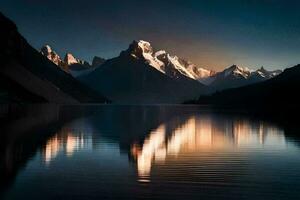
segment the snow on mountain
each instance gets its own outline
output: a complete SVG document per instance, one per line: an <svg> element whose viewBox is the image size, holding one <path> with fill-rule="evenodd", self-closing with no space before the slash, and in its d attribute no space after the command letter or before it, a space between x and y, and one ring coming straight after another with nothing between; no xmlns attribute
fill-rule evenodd
<svg viewBox="0 0 300 200"><path fill-rule="evenodd" d="M64 61L67 65L78 64L80 61L74 57L71 53L67 53L65 56Z"/></svg>
<svg viewBox="0 0 300 200"><path fill-rule="evenodd" d="M265 69L262 66L260 69L253 71L255 70L250 70L250 69L246 67L242 67L235 65L230 66L232 67L227 68L223 71L216 74L216 76L228 77L229 76L234 76L238 78L242 78L247 79L253 78L254 76L258 76L262 78L267 79L272 78L280 74L283 71L279 70L269 71Z"/></svg>
<svg viewBox="0 0 300 200"><path fill-rule="evenodd" d="M259 76L263 78L270 79L268 78L272 78L280 74L281 72L282 74L282 70L278 70L270 71L267 70L263 67L261 67L261 68L251 73L252 78L254 76Z"/></svg>
<svg viewBox="0 0 300 200"><path fill-rule="evenodd" d="M41 54L45 56L51 61L57 65L61 65L62 63L62 61L59 55L54 51L52 49L49 45L46 45L42 47L40 53L41 51Z"/></svg>
<svg viewBox="0 0 300 200"><path fill-rule="evenodd" d="M158 70L163 73L165 73L162 68L162 66L165 64L163 63L155 57L153 55L153 51L152 47L150 43L146 41L141 40L139 41L134 41L131 45L131 47L133 51L131 54L133 57L138 58L144 58L147 62L147 63Z"/></svg>
<svg viewBox="0 0 300 200"><path fill-rule="evenodd" d="M185 65L187 69L197 80L201 82L205 79L214 75L216 72L212 70L208 70L197 66L188 62L188 63L189 64Z"/></svg>
<svg viewBox="0 0 300 200"><path fill-rule="evenodd" d="M187 61L176 56L171 55L164 50L160 50L156 52L154 52L152 47L150 43L146 41L141 40L139 41L134 41L131 45L130 51L131 49L131 56L138 59L142 58L151 66L170 77L178 79L179 78L188 78L198 80L212 74L212 71L197 67L193 64Z"/></svg>
<svg viewBox="0 0 300 200"><path fill-rule="evenodd" d="M159 51L154 54L154 57L162 62L163 64L162 68L165 74L173 78L178 78L187 77L192 79L196 79L185 67L185 66L181 64L181 59L176 56L172 56L165 51L163 50Z"/></svg>
<svg viewBox="0 0 300 200"><path fill-rule="evenodd" d="M83 65L81 66L86 67L88 68L92 66L86 61L75 58L71 53L68 53L65 55L64 62L68 67L69 65L69 67L74 65L74 66L78 64L79 65Z"/></svg>
<svg viewBox="0 0 300 200"><path fill-rule="evenodd" d="M60 62L59 56L53 51L49 45L44 47L41 52L36 51L19 32L17 26L0 12L1 35L0 40L0 53L3 63L0 67L1 87L1 95L0 100L1 102L22 104L27 103L47 103L70 104L97 102L105 102L106 99L104 98L98 93L90 89L59 68L54 64Z"/></svg>
<svg viewBox="0 0 300 200"><path fill-rule="evenodd" d="M223 89L239 87L259 82L267 80L276 76L281 73L281 70L269 71L265 70L263 67L257 70L250 70L249 68L245 67L241 67L236 65L232 65L224 70L220 72L219 72L203 81L206 85L210 86L218 90L223 90Z"/></svg>
<svg viewBox="0 0 300 200"><path fill-rule="evenodd" d="M199 82L184 75L177 69L179 64L177 58L169 55L165 51L154 52L149 42L141 41L135 41L130 44L128 49L121 52L119 56L111 59L106 62L91 73L87 75L79 77L79 80L83 81L85 84L102 93L114 102L125 104L129 103L131 104L174 103L181 103L190 99L196 99L201 94L205 94L208 92L208 88Z"/></svg>
<svg viewBox="0 0 300 200"><path fill-rule="evenodd" d="M200 81L204 78L206 78L214 74L216 72L198 67L192 63L176 56L171 55L167 52L165 50L161 50L154 52L153 48L149 42L142 40L137 41L133 41L127 51L131 56L137 59L142 59L148 64L157 70L163 73L172 78L188 78ZM54 52L48 44L42 48L41 53L64 70L70 73L74 76L78 76L82 74L83 70L88 70L85 72L89 73L91 71L91 67L97 67L103 64L106 60L99 57L94 57L92 65L85 61L78 59L70 53L65 54L64 61L60 59L59 55Z"/></svg>
<svg viewBox="0 0 300 200"><path fill-rule="evenodd" d="M256 75L260 76L264 76L268 74L272 76L275 75L276 77L269 79L258 84L253 84L246 87L237 88L223 91L216 93L211 96L207 98L200 98L199 103L209 103L217 105L230 105L246 107L255 109L259 108L276 110L276 112L281 112L277 109L282 106L282 111L286 111L289 107L288 105L294 105L289 108L295 109L295 105L299 104L300 98L297 91L300 91L300 65L293 66L295 67L288 68L281 72L281 70L272 71L268 71L262 68L256 70Z"/></svg>
<svg viewBox="0 0 300 200"><path fill-rule="evenodd" d="M86 61L76 58L73 54L69 53L68 52L65 56L63 61L58 54L54 51L52 49L49 45L44 45L41 49L40 53L45 56L51 61L66 72L71 74L72 76L77 77L81 75L87 74L93 71L98 67L102 65L106 60L102 58L95 56L93 59L93 64L91 65Z"/></svg>
<svg viewBox="0 0 300 200"><path fill-rule="evenodd" d="M195 79L196 79L185 67L185 66L180 63L180 59L176 56L172 56L168 54L167 57L169 61L169 63L171 63L173 68L174 65L175 69L176 69L182 74L190 78Z"/></svg>
<svg viewBox="0 0 300 200"><path fill-rule="evenodd" d="M241 67L236 65L232 65L232 66L224 70L224 71L218 74L224 76L222 77L234 76L238 77L242 77L246 79L250 76L251 72L249 68L245 67Z"/></svg>
<svg viewBox="0 0 300 200"><path fill-rule="evenodd" d="M192 79L218 90L246 85L266 80L274 77L281 73L281 70L269 71L263 68L263 67L255 71L248 68L235 65L233 65L220 72L215 72L215 71L202 68L188 61L177 56L170 55L167 51L163 50L155 51L149 42L142 40L137 41L133 41L127 50L122 52L121 55L124 54L128 55L133 58L141 61L173 79ZM51 47L47 45L42 48L41 53L53 62L69 73L76 77L82 75L92 72L97 67L101 66L106 60L95 56L92 65L85 61L75 58L71 53L67 53L63 62L60 58L51 48Z"/></svg>

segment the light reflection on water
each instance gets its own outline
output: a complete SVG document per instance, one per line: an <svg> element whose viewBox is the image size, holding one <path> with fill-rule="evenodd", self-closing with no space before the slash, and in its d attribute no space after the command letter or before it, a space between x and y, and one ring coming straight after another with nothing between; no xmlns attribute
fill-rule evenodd
<svg viewBox="0 0 300 200"><path fill-rule="evenodd" d="M300 152L298 144L287 137L284 129L277 125L261 120L231 114L227 115L193 110L187 112L185 107L174 113L174 107L159 108L153 107L142 108L122 107L109 107L104 109L100 108L91 114L86 114L65 123L58 129L51 134L37 139L33 137L33 142L29 143L25 140L16 146L7 143L5 156L1 164L4 174L11 174L11 185L7 184L6 199L150 199L284 199L299 199L300 195L297 189L300 181ZM22 158L21 153L26 154L28 148L28 154L33 156ZM19 160L25 160L27 165L21 165ZM27 117L24 123L29 123ZM32 150L32 145L37 146ZM53 117L59 116L54 113Z"/></svg>
<svg viewBox="0 0 300 200"><path fill-rule="evenodd" d="M222 152L227 149L242 148L252 148L259 149L263 147L268 148L269 145L276 149L285 148L286 143L283 130L260 121L255 127L252 127L250 122L246 120L242 121L241 120L233 121L232 124L225 124L225 127L215 126L211 118L203 118L192 116L181 125L173 130L171 134L167 135L165 124L160 125L157 129L151 131L141 146L137 144L132 144L131 152L137 163L137 170L141 182L149 182L150 180L151 166L157 163L164 163L170 156L173 160L188 154L192 154L203 151L210 151L210 153L218 152Z"/></svg>
<svg viewBox="0 0 300 200"><path fill-rule="evenodd" d="M76 151L85 150L91 149L92 141L92 137L88 137L84 134L82 133L79 135L74 134L72 131L61 131L61 133L59 133L52 137L47 141L43 151L44 160L46 164L50 164L51 161L54 160L59 153L64 153L67 157L71 157Z"/></svg>

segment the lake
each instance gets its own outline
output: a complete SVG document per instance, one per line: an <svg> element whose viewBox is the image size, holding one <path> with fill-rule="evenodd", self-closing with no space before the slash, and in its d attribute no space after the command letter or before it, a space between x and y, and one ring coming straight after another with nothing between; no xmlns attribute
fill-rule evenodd
<svg viewBox="0 0 300 200"><path fill-rule="evenodd" d="M266 117L262 118L245 113L224 111L208 107L186 106L99 106L95 105L79 106L35 105L37 106L2 106L0 110L1 124L0 197L6 199L168 199L300 199L300 140L297 136L297 126L287 125Z"/></svg>

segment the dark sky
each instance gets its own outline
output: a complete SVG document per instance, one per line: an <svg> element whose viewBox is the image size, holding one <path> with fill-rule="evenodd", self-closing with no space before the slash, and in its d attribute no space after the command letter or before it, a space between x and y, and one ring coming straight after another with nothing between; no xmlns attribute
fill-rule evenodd
<svg viewBox="0 0 300 200"><path fill-rule="evenodd" d="M290 67L300 62L300 2L284 0L247 0L242 1L226 0L158 0L72 0L0 0L0 10L16 23L20 31L35 48L39 49L43 44L48 43L60 54L64 55L67 51L72 53L76 56L90 61L94 55L110 58L118 55L122 49L126 49L131 41L141 39L149 41L156 50L165 49L171 53L187 59L203 67L219 70L233 64L255 68L264 66L269 69Z"/></svg>

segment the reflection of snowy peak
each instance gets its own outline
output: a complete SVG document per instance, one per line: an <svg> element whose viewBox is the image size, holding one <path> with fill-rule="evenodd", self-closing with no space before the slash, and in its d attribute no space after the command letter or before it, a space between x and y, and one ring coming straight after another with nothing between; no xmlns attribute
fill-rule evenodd
<svg viewBox="0 0 300 200"><path fill-rule="evenodd" d="M170 77L175 78L189 78L197 80L205 77L210 75L212 72L209 70L198 68L195 65L176 56L171 55L164 50L159 50L161 51L154 52L152 47L150 43L142 40L138 41L135 41L132 43L127 51L129 51L131 56L138 59L143 59L151 66Z"/></svg>

